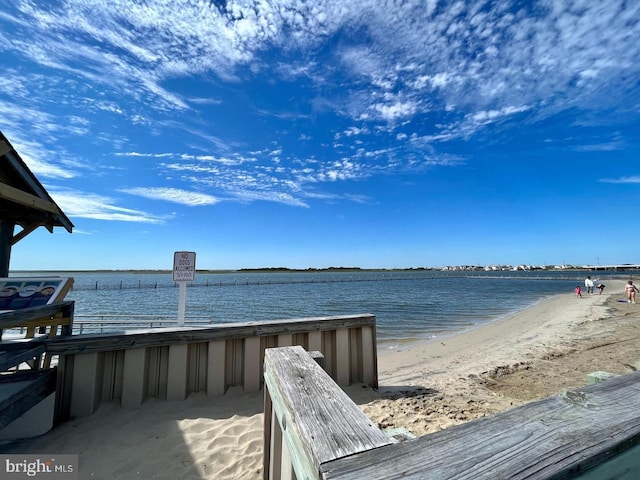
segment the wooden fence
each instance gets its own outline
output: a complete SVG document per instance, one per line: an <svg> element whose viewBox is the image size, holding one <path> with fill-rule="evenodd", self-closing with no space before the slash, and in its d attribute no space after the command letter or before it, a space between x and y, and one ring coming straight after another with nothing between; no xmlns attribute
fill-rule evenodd
<svg viewBox="0 0 640 480"><path fill-rule="evenodd" d="M395 443L374 425L319 366L299 347L268 349L265 358L265 401L264 478L271 480L287 479L322 480L457 479L489 480L502 479L579 479L583 480L640 479L640 372L614 378L504 412L401 443Z"/></svg>
<svg viewBox="0 0 640 480"><path fill-rule="evenodd" d="M261 390L264 352L267 348L297 345L323 354L327 370L338 384L360 383L377 388L377 369L375 315L353 315L351 316L310 318L294 320L224 324L207 327L164 328L105 334L76 335L47 341L47 353L59 356L56 408L56 423L71 417L91 414L103 402L115 402L125 406L139 406L149 397L165 400L183 400L192 392L206 392L209 396L223 395L230 386L240 386L246 391Z"/></svg>

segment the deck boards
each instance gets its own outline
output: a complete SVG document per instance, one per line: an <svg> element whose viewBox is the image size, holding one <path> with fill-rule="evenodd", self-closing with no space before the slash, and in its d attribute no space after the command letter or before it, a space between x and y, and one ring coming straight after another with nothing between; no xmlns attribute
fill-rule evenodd
<svg viewBox="0 0 640 480"><path fill-rule="evenodd" d="M339 459L322 465L324 479L356 480L364 478L368 480L385 479L552 479L571 478L640 443L640 371L539 401L535 402L492 416L457 426L410 441Z"/></svg>

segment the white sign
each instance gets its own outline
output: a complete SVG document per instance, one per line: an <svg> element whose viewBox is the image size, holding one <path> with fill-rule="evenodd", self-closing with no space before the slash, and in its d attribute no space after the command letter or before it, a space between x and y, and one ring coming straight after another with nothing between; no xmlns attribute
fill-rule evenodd
<svg viewBox="0 0 640 480"><path fill-rule="evenodd" d="M174 252L173 281L178 282L193 282L195 278L195 269L196 271L195 260L196 255L195 252L181 252Z"/></svg>

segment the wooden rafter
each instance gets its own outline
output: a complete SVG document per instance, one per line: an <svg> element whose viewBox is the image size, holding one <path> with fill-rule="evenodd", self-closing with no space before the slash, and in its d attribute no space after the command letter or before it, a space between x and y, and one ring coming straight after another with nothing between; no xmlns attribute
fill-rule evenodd
<svg viewBox="0 0 640 480"><path fill-rule="evenodd" d="M0 183L0 197L19 204L22 205L39 210L55 214L60 212L58 208L54 202L48 201L4 183Z"/></svg>
<svg viewBox="0 0 640 480"><path fill-rule="evenodd" d="M12 246L32 232L42 224L39 223L34 223L30 225L28 225L23 227L22 231L12 237L10 242Z"/></svg>

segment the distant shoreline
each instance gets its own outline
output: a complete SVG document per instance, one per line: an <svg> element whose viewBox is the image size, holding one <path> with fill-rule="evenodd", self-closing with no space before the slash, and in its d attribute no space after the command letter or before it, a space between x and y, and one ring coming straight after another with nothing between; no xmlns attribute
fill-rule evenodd
<svg viewBox="0 0 640 480"><path fill-rule="evenodd" d="M300 269L281 267L266 267L262 268L220 269L196 269L197 274L223 274L246 273L294 273L341 272L443 272L482 272L491 273L515 271L522 272L606 272L628 273L640 272L638 269L594 269L583 267L569 267L561 269L550 267L546 267L526 269L503 268L494 270L487 270L483 267L420 267L398 268L376 268L342 267L310 268ZM44 269L40 270L10 270L9 274L30 273L56 273L60 272L69 273L122 273L145 274L172 274L173 269L90 269L86 270L74 269Z"/></svg>

